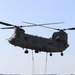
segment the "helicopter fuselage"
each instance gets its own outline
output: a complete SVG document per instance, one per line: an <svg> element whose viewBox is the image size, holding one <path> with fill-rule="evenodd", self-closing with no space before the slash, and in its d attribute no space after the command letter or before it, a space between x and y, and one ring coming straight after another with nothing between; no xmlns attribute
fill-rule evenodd
<svg viewBox="0 0 75 75"><path fill-rule="evenodd" d="M21 33L22 34L17 34L15 33L12 37L8 39L9 43L15 46L18 46L23 48L35 50L39 51L48 52L62 52L68 47L65 47L64 43L55 41L55 40L51 38L47 39L49 38L45 38L41 37L28 34L24 33L23 34Z"/></svg>
<svg viewBox="0 0 75 75"><path fill-rule="evenodd" d="M14 34L11 38L8 39L9 43L15 46L17 46L23 48L35 50L35 53L39 53L36 51L50 52L50 57L51 55L52 57L52 53L51 52L61 52L62 57L63 55L62 51L63 52L65 50L67 50L65 49L69 47L68 40L68 34L64 31L69 30L75 30L75 27L71 28L62 29L50 27L45 26L43 25L48 25L57 24L64 23L62 22L51 23L41 24L36 24L28 22L23 22L31 25L22 26L18 26L4 22L0 21L0 24L7 26L8 26L10 27L6 27L0 28L1 29L15 29ZM51 29L57 30L59 32L54 32L51 38L46 38L32 35L28 34L26 34L24 29L21 28L24 27L33 27L34 26L39 26ZM25 52L26 53L28 53L27 49Z"/></svg>

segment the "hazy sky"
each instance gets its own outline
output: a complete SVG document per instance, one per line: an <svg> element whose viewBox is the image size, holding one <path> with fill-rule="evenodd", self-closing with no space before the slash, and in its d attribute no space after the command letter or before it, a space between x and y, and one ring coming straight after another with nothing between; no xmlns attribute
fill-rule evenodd
<svg viewBox="0 0 75 75"><path fill-rule="evenodd" d="M55 25L50 26L52 27L61 28L75 27L75 0L0 0L0 20L9 23L19 25L25 25L25 24L21 22L24 21L35 23L46 23L53 22L57 22L61 21L66 23L63 24ZM29 54L24 54L24 50L22 48L16 47L8 43L7 39L12 36L13 32L12 28L11 30L0 30L0 73L7 74L32 74L32 52L33 51L29 50ZM75 73L75 31L66 31L68 34L69 40L68 42L70 46L64 52L64 56L62 57L61 58L60 53L53 53L53 55L51 58L48 53L48 58L47 73L50 74L68 74ZM46 28L38 27L33 27L31 28L24 28L25 32L29 34L36 35L48 38L52 36L53 32L55 32L55 30L51 30ZM35 68L36 74L43 74L44 72L45 65L46 53L40 52L42 53L36 54L34 53L35 64ZM5 26L1 25L0 24L0 28Z"/></svg>

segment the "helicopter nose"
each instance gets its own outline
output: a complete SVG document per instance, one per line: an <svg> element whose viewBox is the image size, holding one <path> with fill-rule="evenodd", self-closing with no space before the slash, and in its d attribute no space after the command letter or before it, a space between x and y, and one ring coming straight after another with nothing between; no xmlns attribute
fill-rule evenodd
<svg viewBox="0 0 75 75"><path fill-rule="evenodd" d="M8 41L10 44L14 44L15 43L15 39L9 38Z"/></svg>

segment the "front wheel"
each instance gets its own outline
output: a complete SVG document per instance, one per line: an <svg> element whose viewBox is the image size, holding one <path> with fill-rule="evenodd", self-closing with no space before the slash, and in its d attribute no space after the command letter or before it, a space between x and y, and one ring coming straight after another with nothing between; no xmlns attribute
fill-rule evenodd
<svg viewBox="0 0 75 75"><path fill-rule="evenodd" d="M25 50L24 53L27 54L28 54L28 50Z"/></svg>
<svg viewBox="0 0 75 75"><path fill-rule="evenodd" d="M38 53L40 51L36 50L35 49L35 53Z"/></svg>

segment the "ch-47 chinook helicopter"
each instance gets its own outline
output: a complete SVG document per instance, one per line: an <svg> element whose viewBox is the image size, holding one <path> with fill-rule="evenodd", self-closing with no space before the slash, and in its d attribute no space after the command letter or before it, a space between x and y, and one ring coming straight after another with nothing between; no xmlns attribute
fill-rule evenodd
<svg viewBox="0 0 75 75"><path fill-rule="evenodd" d="M18 26L7 23L0 21L0 24L7 26L11 26L9 27L5 27L0 29L14 29L14 33L11 38L8 39L9 43L15 46L18 46L22 48L26 48L26 50L24 51L27 55L28 51L27 49L35 50L35 53L41 52L41 51L45 52L50 53L50 56L52 56L52 53L56 52L60 52L62 57L63 55L63 51L67 49L69 47L68 40L68 36L66 32L64 31L67 30L75 30L75 28L60 29L49 27L43 25L55 24L59 24L63 22L50 23L44 24L35 24L26 22L24 22L32 25L30 25L26 26L28 25L24 26ZM24 27L33 27L34 26L40 26L52 29L56 30L59 32L54 32L51 38L46 38L32 35L25 33L24 29L21 28Z"/></svg>

